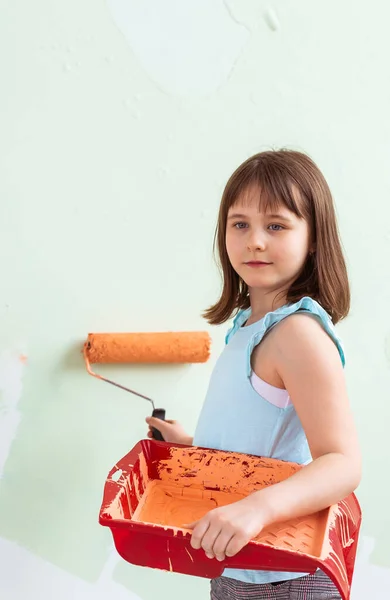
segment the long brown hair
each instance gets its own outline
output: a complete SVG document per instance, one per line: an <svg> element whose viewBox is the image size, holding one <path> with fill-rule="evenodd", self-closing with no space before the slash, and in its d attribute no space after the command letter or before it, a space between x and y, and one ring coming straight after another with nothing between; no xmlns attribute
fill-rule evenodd
<svg viewBox="0 0 390 600"><path fill-rule="evenodd" d="M350 290L346 266L340 241L332 195L325 179L318 167L308 156L300 152L282 149L275 151L268 151L257 154L246 160L232 175L227 183L222 196L213 247L217 250L223 281L223 287L219 300L202 314L210 324L220 324L225 322L240 309L245 309L250 306L248 286L234 270L228 258L225 240L228 211L243 193L253 186L258 188L262 207L266 209L283 205L308 223L315 251L308 255L302 270L287 292L287 303L295 303L305 296L309 296L318 302L328 313L334 324L347 316L350 306Z"/></svg>

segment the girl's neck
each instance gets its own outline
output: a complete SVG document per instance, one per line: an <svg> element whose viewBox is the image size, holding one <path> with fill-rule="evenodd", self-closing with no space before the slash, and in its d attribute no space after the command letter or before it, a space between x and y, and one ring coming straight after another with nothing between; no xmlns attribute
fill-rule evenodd
<svg viewBox="0 0 390 600"><path fill-rule="evenodd" d="M267 293L256 289L250 289L249 292L251 312L251 315L247 322L247 325L258 321L264 317L267 313L275 310L286 304L287 301L285 293L275 292L271 292Z"/></svg>

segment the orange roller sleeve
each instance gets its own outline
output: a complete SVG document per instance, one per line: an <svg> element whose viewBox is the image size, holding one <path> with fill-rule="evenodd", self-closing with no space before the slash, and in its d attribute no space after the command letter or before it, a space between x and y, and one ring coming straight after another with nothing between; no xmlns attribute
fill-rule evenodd
<svg viewBox="0 0 390 600"><path fill-rule="evenodd" d="M211 340L208 332L172 332L150 333L90 333L85 344L85 351L90 363L202 363L207 361L210 355Z"/></svg>

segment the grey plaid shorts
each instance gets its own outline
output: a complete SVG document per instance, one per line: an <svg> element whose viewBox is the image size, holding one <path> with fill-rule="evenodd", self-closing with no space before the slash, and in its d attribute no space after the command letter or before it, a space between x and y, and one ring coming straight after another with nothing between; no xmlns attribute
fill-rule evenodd
<svg viewBox="0 0 390 600"><path fill-rule="evenodd" d="M341 600L341 597L335 585L326 574L319 570L314 574L289 580L276 585L268 584L255 584L243 582L227 577L221 577L211 580L211 589L210 600L261 600L265 599L272 600Z"/></svg>

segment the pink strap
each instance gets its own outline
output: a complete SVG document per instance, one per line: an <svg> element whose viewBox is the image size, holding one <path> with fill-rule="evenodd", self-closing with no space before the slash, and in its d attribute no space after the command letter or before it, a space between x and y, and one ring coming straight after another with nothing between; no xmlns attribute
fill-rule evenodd
<svg viewBox="0 0 390 600"><path fill-rule="evenodd" d="M277 388L266 382L256 375L256 374L253 370L250 378L251 384L255 391L267 401L272 404L280 408L284 409L292 404L290 397L286 389Z"/></svg>

